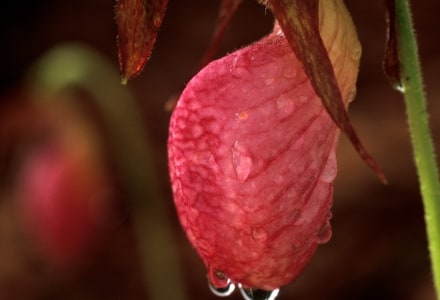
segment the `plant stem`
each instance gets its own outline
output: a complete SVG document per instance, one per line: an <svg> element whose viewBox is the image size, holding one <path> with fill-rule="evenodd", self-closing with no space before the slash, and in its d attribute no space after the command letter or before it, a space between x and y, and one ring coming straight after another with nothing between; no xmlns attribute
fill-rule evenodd
<svg viewBox="0 0 440 300"><path fill-rule="evenodd" d="M438 299L440 299L440 184L433 143L429 128L425 97L423 89L423 82L418 55L417 44L415 39L409 4L407 0L396 0L396 21L398 36L399 55L401 67L401 78L407 112L409 126L412 142L414 156L418 174L425 213L425 219L434 283L436 290Z"/></svg>
<svg viewBox="0 0 440 300"><path fill-rule="evenodd" d="M109 136L111 150L123 183L127 199L130 201L134 227L145 274L145 281L149 294L149 299L158 300L166 299L175 300L187 300L175 245L170 217L166 210L165 201L160 191L154 165L154 157L152 148L147 139L142 120L129 89L120 85L120 74L97 53L83 46L74 44L69 44L55 48L39 61L35 68L31 82L35 86L34 90L44 95L60 93L70 86L78 86L86 90L92 97L93 103L99 112Z"/></svg>

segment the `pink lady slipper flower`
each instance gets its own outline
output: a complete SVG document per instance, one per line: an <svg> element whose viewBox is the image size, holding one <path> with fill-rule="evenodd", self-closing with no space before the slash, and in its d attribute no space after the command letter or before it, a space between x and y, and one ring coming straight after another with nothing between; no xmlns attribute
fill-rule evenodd
<svg viewBox="0 0 440 300"><path fill-rule="evenodd" d="M50 125L57 130L55 134L37 146L31 149L24 160L17 183L17 188L20 199L20 210L26 231L43 259L48 263L59 268L73 269L90 262L100 241L108 231L103 225L111 211L109 195L110 195L109 182L94 135L91 130L80 122L72 122L72 116L64 111L59 111L64 113L62 121L58 119Z"/></svg>
<svg viewBox="0 0 440 300"><path fill-rule="evenodd" d="M319 244L327 242L331 236L329 221L331 214L333 183L337 170L335 152L339 134L339 130L324 108L301 64L295 56L282 32L276 28L273 32L259 41L211 63L192 79L180 97L171 119L168 144L170 173L175 202L182 225L190 241L206 265L211 285L221 290L233 282L243 288L274 290L294 280L304 269ZM354 27L342 1L330 0L320 6L320 25L321 35L329 54L345 105L354 97L360 50Z"/></svg>

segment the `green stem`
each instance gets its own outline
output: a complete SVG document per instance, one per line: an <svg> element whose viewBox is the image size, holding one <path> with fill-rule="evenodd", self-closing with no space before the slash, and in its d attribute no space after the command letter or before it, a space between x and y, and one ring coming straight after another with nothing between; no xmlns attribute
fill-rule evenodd
<svg viewBox="0 0 440 300"><path fill-rule="evenodd" d="M399 55L401 67L401 78L407 112L409 126L412 142L414 156L418 174L425 212L425 218L434 282L437 294L437 298L440 299L440 184L433 143L429 128L425 97L423 89L423 83L418 56L417 44L415 39L409 5L407 0L396 0L396 21L398 32Z"/></svg>
<svg viewBox="0 0 440 300"><path fill-rule="evenodd" d="M142 121L134 100L128 89L120 85L120 74L99 55L93 51L81 45L70 44L58 47L41 59L35 68L31 82L35 86L34 90L44 94L61 92L70 86L75 85L84 89L89 93L105 124L106 129L109 133L110 142L118 169L125 188L126 197L130 200L131 210L144 267L146 284L150 295L149 299L160 300L164 299L181 300L187 299L184 288L182 274L179 268L178 254L176 250L170 218L166 210L165 200L161 194L155 171L153 151L146 139L146 135Z"/></svg>

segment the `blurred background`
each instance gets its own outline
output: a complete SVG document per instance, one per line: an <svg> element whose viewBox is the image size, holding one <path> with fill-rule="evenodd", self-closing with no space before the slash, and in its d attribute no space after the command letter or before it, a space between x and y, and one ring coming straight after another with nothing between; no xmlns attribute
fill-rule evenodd
<svg viewBox="0 0 440 300"><path fill-rule="evenodd" d="M220 1L170 1L168 9L151 58L143 72L125 87L119 86L114 10L115 2L106 0L85 1L24 0L4 3L1 10L0 85L0 300L48 299L177 299L217 299L208 289L205 270L180 228L173 206L167 170L166 151L167 129L170 112L165 108L168 101L177 95L197 70L198 63L210 40ZM425 300L434 299L424 228L423 213L405 118L405 109L401 95L390 88L382 72L385 32L383 1L364 1L346 0L364 46L356 100L349 106L352 120L367 148L383 167L390 185L383 187L360 159L346 139L342 138L338 152L339 173L336 181L332 224L334 236L329 243L321 246L303 275L294 283L282 288L279 299L380 299ZM440 146L440 87L437 83L440 69L440 37L437 31L436 12L440 11L440 2L436 0L412 2L429 104L430 119L437 150ZM63 92L40 86L37 62L51 50L71 42L80 43L78 53L84 50L85 54L76 58L80 64L97 66L100 71ZM219 56L257 40L270 31L273 19L270 13L254 1L245 0L220 46ZM135 158L140 158L138 170L126 168ZM59 68L56 74L69 74L70 68ZM237 292L229 299L241 299ZM104 109L107 96L109 109Z"/></svg>

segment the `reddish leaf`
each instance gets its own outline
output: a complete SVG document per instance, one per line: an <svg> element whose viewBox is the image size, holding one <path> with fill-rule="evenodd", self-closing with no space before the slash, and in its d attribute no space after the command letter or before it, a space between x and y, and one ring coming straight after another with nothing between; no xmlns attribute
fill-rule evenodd
<svg viewBox="0 0 440 300"><path fill-rule="evenodd" d="M139 74L149 57L153 47L167 7L168 0L118 0L116 10L116 15L118 26L118 37L119 59L122 76L122 82L125 83L130 79Z"/></svg>
<svg viewBox="0 0 440 300"><path fill-rule="evenodd" d="M381 181L385 183L386 179L380 167L365 149L352 125L347 112L342 98L330 58L320 33L320 15L319 8L328 9L324 13L334 14L334 11L328 11L336 7L341 8L342 2L337 0L328 0L322 1L321 6L319 0L270 0L267 1L289 42L295 54L304 65L305 71L311 81L316 92L320 97L325 108L339 128L346 134L357 151L362 158L367 164L377 175ZM346 22L348 18L344 18L342 22ZM333 8L329 8L333 4ZM344 26L345 24L337 24Z"/></svg>

